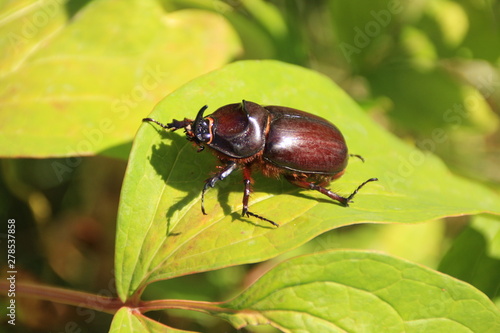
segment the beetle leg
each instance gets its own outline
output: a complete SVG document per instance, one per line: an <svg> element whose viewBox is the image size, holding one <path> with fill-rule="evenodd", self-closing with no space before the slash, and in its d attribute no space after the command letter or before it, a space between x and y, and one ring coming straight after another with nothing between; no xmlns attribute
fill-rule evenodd
<svg viewBox="0 0 500 333"><path fill-rule="evenodd" d="M360 159L363 163L365 162L364 158L360 155L356 154L349 154L350 157L355 157Z"/></svg>
<svg viewBox="0 0 500 333"><path fill-rule="evenodd" d="M379 180L376 178L371 178L364 182L360 185L346 198L341 196L334 192L314 183L310 182L304 180L296 179L290 176L285 177L289 182L297 186L304 188L318 191L334 200L339 201L343 206L348 207L352 199L363 186L370 182Z"/></svg>
<svg viewBox="0 0 500 333"><path fill-rule="evenodd" d="M229 161L223 169L212 177L206 180L205 184L203 188L201 200L201 208L203 215L207 215L204 208L204 199L205 193L209 188L209 187L213 188L218 181L224 179L228 176L235 170L237 169L237 164L233 161Z"/></svg>
<svg viewBox="0 0 500 333"><path fill-rule="evenodd" d="M251 169L249 166L245 166L243 170L243 178L244 188L243 203L243 207L242 214L243 216L247 215L248 211L248 204L250 193L252 192L251 185L252 180L251 177Z"/></svg>
<svg viewBox="0 0 500 333"><path fill-rule="evenodd" d="M351 202L351 200L362 187L368 183L374 181L378 181L378 178L370 178L358 186L346 199L347 199L347 203L350 202ZM347 207L347 204L346 205Z"/></svg>
<svg viewBox="0 0 500 333"><path fill-rule="evenodd" d="M243 170L243 174L244 178L243 180L245 189L244 187L243 205L242 216L245 216L250 217L250 216L263 220L272 224L277 227L279 227L279 225L273 221L256 214L249 211L248 210L248 204L250 193L252 192L251 185L252 181L251 176L251 167L249 166L245 166Z"/></svg>
<svg viewBox="0 0 500 333"><path fill-rule="evenodd" d="M348 206L348 199L343 197L332 191L314 183L304 180L296 179L290 176L285 176L286 179L292 184L302 188L308 189L315 190L329 197L334 200L339 201L342 205L347 206Z"/></svg>

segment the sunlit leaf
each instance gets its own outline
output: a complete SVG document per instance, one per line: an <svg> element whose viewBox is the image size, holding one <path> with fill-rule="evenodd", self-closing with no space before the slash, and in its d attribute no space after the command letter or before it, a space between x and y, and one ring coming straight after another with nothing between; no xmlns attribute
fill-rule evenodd
<svg viewBox="0 0 500 333"><path fill-rule="evenodd" d="M239 45L231 28L220 16L205 11L189 10L165 13L158 1L149 0L116 1L99 0L90 2L69 20L65 1L27 1L4 7L1 28L3 32L0 47L3 60L0 81L0 155L37 157L103 154L127 158L132 137L136 130L136 115L145 115L162 96L195 77L219 67L229 61L237 52Z"/></svg>
<svg viewBox="0 0 500 333"><path fill-rule="evenodd" d="M136 124L141 127L135 140L122 190L116 241L116 271L119 294L124 299L143 288L152 281L239 264L265 260L302 244L321 233L340 226L365 222L418 222L449 216L485 212L500 213L500 198L485 188L455 176L435 157L410 147L382 129L367 117L353 101L329 79L310 70L274 61L246 61L235 63L201 77L180 88L160 102L150 116L165 123L175 118L194 117L201 106L208 104L210 112L223 105L240 101L244 99L263 104L283 105L305 110L329 119L341 129L345 136L351 153L361 154L367 161L351 160L345 175L331 185L332 189L342 194L348 194L362 182L371 177L378 177L381 181L369 184L359 192L353 204L348 208L340 206L318 192L301 190L282 180L268 179L256 174L253 194L250 199L250 210L280 223L279 229L257 219L241 217L243 187L241 173L237 172L208 192L205 198L205 205L208 215L202 215L200 208L200 196L204 181L216 168L217 160L207 151L200 153L183 136L182 132L167 132L152 123Z"/></svg>
<svg viewBox="0 0 500 333"><path fill-rule="evenodd" d="M415 264L384 255L366 252L344 251L332 251L295 258L280 264L268 272L253 285L236 298L223 305L228 309L241 311L233 315L229 313L222 315L237 327L243 327L256 322L266 322L286 332L467 332L490 333L500 331L500 313L490 300L482 293L465 283Z"/></svg>
<svg viewBox="0 0 500 333"><path fill-rule="evenodd" d="M468 31L469 27L468 17L462 6L456 2L450 1L437 1L433 2L429 2L427 9L428 14L435 20L435 23L439 28L440 33L434 34L442 37L443 43L450 47L455 47L461 43Z"/></svg>
<svg viewBox="0 0 500 333"><path fill-rule="evenodd" d="M492 133L498 126L498 117L478 90L468 85L458 82L447 72L439 68L422 70L418 68L403 66L388 66L381 69L369 77L373 92L377 95L389 97L394 104L394 109L388 114L396 123L417 133L430 137L439 145L451 139L445 131L458 128L459 126L472 129L477 132ZM491 76L484 76L481 81L491 81ZM440 136L439 140L432 138ZM429 98L432 94L433 98Z"/></svg>
<svg viewBox="0 0 500 333"><path fill-rule="evenodd" d="M372 0L362 0L357 2L347 1L331 1L328 3L330 11L334 34L337 41L338 51L349 67L356 71L361 71L371 68L389 55L395 42L395 34L392 33L408 9L415 6L411 4L404 5L400 2L394 1ZM412 11L417 14L419 9Z"/></svg>

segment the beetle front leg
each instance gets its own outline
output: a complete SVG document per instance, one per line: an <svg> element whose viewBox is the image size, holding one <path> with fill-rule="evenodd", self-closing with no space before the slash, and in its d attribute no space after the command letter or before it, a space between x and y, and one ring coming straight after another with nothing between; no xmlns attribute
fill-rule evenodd
<svg viewBox="0 0 500 333"><path fill-rule="evenodd" d="M245 166L243 170L243 174L244 178L243 180L244 184L244 188L243 205L242 216L246 216L249 217L251 216L268 222L272 224L277 227L279 227L279 225L273 221L256 214L249 211L248 210L248 204L250 193L252 192L251 187L252 180L251 177L251 167L249 166Z"/></svg>
<svg viewBox="0 0 500 333"><path fill-rule="evenodd" d="M235 170L237 169L238 165L233 161L229 161L223 169L212 177L212 178L207 179L203 188L201 200L201 208L203 215L207 215L204 208L204 199L205 193L209 188L210 186L212 189L219 180L223 180L228 176Z"/></svg>

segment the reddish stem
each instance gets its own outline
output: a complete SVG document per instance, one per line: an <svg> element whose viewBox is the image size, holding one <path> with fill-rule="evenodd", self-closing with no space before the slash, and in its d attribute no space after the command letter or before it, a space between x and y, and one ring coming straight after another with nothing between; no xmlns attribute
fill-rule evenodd
<svg viewBox="0 0 500 333"><path fill-rule="evenodd" d="M124 305L119 298L107 297L89 293L54 287L36 284L17 282L15 292L17 297L27 297L80 307L88 308L107 313L113 314ZM10 285L4 281L0 281L0 290L8 291Z"/></svg>
<svg viewBox="0 0 500 333"><path fill-rule="evenodd" d="M158 310L171 309L180 309L191 310L210 314L228 312L234 313L237 310L228 309L218 306L222 303L185 300L163 300L143 301L130 299L124 304L119 298L102 296L94 294L50 286L29 283L17 282L15 292L17 297L26 297L49 301L79 307L83 307L107 313L113 314L118 311L121 307L126 306L132 308L141 313ZM4 281L0 281L0 290L4 291L8 291L9 287L8 283Z"/></svg>

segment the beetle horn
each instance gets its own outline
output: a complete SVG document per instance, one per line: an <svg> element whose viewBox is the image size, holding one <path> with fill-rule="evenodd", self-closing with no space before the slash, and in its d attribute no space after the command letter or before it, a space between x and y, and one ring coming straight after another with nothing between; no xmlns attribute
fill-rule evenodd
<svg viewBox="0 0 500 333"><path fill-rule="evenodd" d="M211 127L211 125L209 125L209 121L204 119L204 112L207 108L209 106L205 105L199 111L193 124L193 126L192 130L194 134L194 136L198 142L198 143L202 142L206 142L210 143L212 138Z"/></svg>
<svg viewBox="0 0 500 333"><path fill-rule="evenodd" d="M204 116L204 112L208 107L208 105L206 105L202 107L199 111L195 119L194 123L196 124L203 120Z"/></svg>
<svg viewBox="0 0 500 333"><path fill-rule="evenodd" d="M247 101L246 100L242 100L241 106L242 104L242 109L247 117L249 117L249 113L246 106Z"/></svg>

